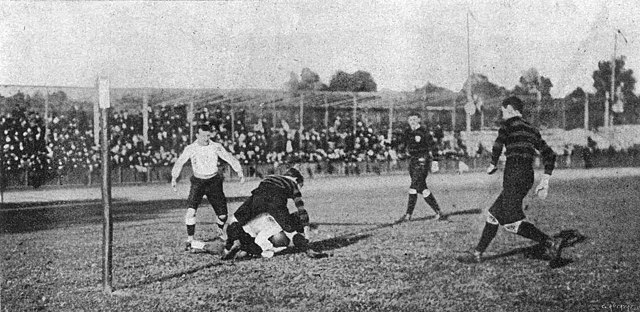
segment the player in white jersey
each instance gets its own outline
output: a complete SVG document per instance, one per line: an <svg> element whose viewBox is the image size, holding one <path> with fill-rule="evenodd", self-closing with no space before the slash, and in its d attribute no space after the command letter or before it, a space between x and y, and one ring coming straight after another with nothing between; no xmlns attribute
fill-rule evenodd
<svg viewBox="0 0 640 312"><path fill-rule="evenodd" d="M188 205L185 217L185 222L187 229L187 235L186 250L189 250L194 237L196 221L196 211L201 202L204 195L206 195L218 218L216 222L219 228L222 230L228 217L227 201L223 189L223 176L218 174L218 159L220 158L228 163L235 172L239 175L241 183L244 183L244 176L240 162L220 144L211 140L212 132L210 126L205 124L197 125L196 141L186 147L172 168L172 176L171 185L176 192L176 181L179 176L183 166L190 159L193 173L190 180L191 184L188 200Z"/></svg>

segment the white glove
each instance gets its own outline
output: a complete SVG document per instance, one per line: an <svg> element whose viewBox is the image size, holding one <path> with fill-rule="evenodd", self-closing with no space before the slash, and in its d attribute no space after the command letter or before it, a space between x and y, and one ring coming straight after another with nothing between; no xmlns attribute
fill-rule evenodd
<svg viewBox="0 0 640 312"><path fill-rule="evenodd" d="M542 177L540 182L538 186L536 187L535 192L537 196L541 199L546 199L547 195L548 197L549 183L550 175L545 173Z"/></svg>
<svg viewBox="0 0 640 312"><path fill-rule="evenodd" d="M495 173L497 171L497 167L493 164L492 165L491 163L487 169L487 174L491 175Z"/></svg>

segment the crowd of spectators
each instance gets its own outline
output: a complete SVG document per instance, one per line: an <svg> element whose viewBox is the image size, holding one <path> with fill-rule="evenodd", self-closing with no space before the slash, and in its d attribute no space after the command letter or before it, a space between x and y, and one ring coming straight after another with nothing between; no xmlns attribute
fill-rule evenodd
<svg viewBox="0 0 640 312"><path fill-rule="evenodd" d="M289 126L287 122L282 120L277 124L272 124L265 118L258 118L257 122L250 124L244 121L249 117L245 111L238 112L233 116L219 108L210 109L205 107L195 112L193 116L195 123L208 123L216 130L214 141L220 142L246 166L249 175L260 174L257 169L260 165L269 164L274 168L284 163L326 163L327 173L332 173L340 167L347 173L359 173L357 163L378 163L387 161L393 164L403 158L397 132L389 141L386 129L376 129L362 121L357 121L355 131L350 122L338 117L327 127L321 129L309 128L302 131ZM3 143L3 170L7 173L18 173L29 170L30 184L37 187L52 176L63 176L74 170L94 171L100 167L100 150L94 139L92 114L76 107L66 112L51 112L46 129L44 119L37 113L17 108L1 116L0 132ZM124 111L114 112L110 118L110 148L112 164L116 167L133 168L142 173L152 167L165 167L172 166L179 154L191 140L186 106L160 106L149 109L148 140L143 137L143 114ZM461 140L443 141L443 130L436 126L432 132L441 148L440 157L455 158L465 154L465 148Z"/></svg>

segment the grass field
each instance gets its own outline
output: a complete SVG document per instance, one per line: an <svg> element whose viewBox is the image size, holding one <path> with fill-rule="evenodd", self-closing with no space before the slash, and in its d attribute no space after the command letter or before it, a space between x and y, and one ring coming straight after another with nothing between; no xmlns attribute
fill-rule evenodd
<svg viewBox="0 0 640 312"><path fill-rule="evenodd" d="M558 234L562 231L580 231L586 238L563 249L563 260L559 267L550 267L547 261L539 256L533 243L501 229L487 252L489 260L479 264L466 264L455 260L462 252L476 244L484 222L484 212L500 191L501 177L477 174L429 176L428 183L449 217L444 223L431 220L432 212L423 201L419 201L413 221L391 226L391 222L402 214L406 205L408 177L402 176L320 179L310 180L302 191L315 228L311 239L314 246L333 255L324 259L308 259L302 254L278 255L274 258L223 262L213 255L184 253L180 248L184 239L183 208L180 201L117 204L114 209L113 296L103 295L101 283L101 207L96 205L74 205L56 208L0 212L3 233L0 239L3 269L2 290L2 311L627 311L640 310L640 252L638 248L640 237L640 177L631 175L618 175L612 170L590 175L575 171L558 172L552 182L548 200L527 199L529 219L547 233ZM213 214L211 208L200 208L196 237L207 240L214 238ZM235 210L240 203L230 203L230 210Z"/></svg>

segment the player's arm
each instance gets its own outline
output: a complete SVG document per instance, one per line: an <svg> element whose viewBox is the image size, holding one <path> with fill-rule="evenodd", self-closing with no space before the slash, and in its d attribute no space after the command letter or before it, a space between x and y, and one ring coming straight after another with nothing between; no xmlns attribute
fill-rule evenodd
<svg viewBox="0 0 640 312"><path fill-rule="evenodd" d="M497 170L497 164L500 157L502 153L507 135L505 128L501 127L498 132L498 136L496 139L492 148L492 152L491 161L488 169L487 170L487 174L494 174Z"/></svg>
<svg viewBox="0 0 640 312"><path fill-rule="evenodd" d="M425 137L425 143L427 144L427 148L433 160L437 160L439 150L438 147L437 143L434 137L428 132L426 132Z"/></svg>
<svg viewBox="0 0 640 312"><path fill-rule="evenodd" d="M176 188L176 183L177 179L179 176L183 166L189 159L190 158L192 153L192 149L188 145L183 152L176 161L173 167L171 172L172 178L171 183L172 187Z"/></svg>
<svg viewBox="0 0 640 312"><path fill-rule="evenodd" d="M557 155L540 136L536 143L535 147L540 153L544 167L544 173L550 176L555 168L555 164Z"/></svg>
<svg viewBox="0 0 640 312"><path fill-rule="evenodd" d="M539 184L536 188L535 191L538 196L543 199L547 197L549 186L549 181L552 173L555 167L556 155L554 151L548 146L546 142L542 138L538 133L538 139L534 147L540 152L544 166L544 173Z"/></svg>
<svg viewBox="0 0 640 312"><path fill-rule="evenodd" d="M241 179L241 182L244 182L244 176L240 162L230 153L221 145L219 145L217 149L218 156L229 164L231 167L238 175Z"/></svg>

